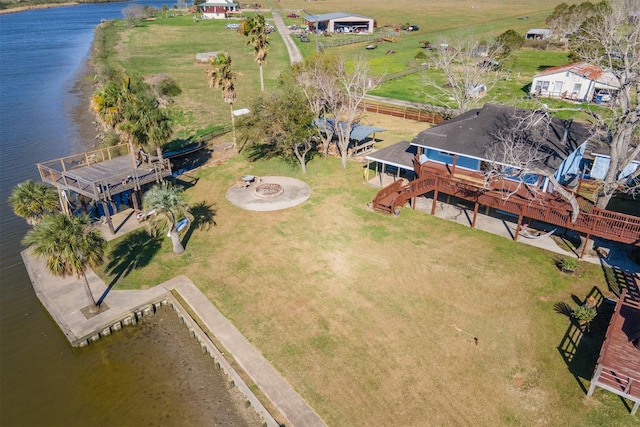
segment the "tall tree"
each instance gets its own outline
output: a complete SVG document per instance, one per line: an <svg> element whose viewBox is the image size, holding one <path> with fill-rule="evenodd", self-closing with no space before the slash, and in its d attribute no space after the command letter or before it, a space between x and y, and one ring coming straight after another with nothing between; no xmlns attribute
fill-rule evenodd
<svg viewBox="0 0 640 427"><path fill-rule="evenodd" d="M27 223L31 225L35 225L47 214L56 211L59 207L59 200L56 191L48 185L44 183L37 183L31 180L20 183L14 188L8 201L15 214L26 219Z"/></svg>
<svg viewBox="0 0 640 427"><path fill-rule="evenodd" d="M220 88L222 92L222 97L225 103L229 104L231 117L233 137L233 146L236 147L235 117L233 107L237 95L235 85L237 74L231 70L231 66L232 62L231 57L227 52L221 50L218 55L210 59L211 64L213 68L206 71L206 73L209 78L209 85L213 90Z"/></svg>
<svg viewBox="0 0 640 427"><path fill-rule="evenodd" d="M149 230L155 233L159 232L165 222L168 227L168 231L172 241L173 251L176 255L185 252L177 229L177 225L180 220L186 218L192 221L193 219L190 213L189 207L183 196L181 188L169 187L165 182L161 185L153 187L144 194L143 199L143 204L145 212L156 211L149 219Z"/></svg>
<svg viewBox="0 0 640 427"><path fill-rule="evenodd" d="M552 37L559 39L568 39L570 35L578 31L583 22L590 17L596 14L597 8L604 5L605 1L597 5L587 1L579 4L568 5L564 2L556 6L551 14L546 19L547 26L552 32Z"/></svg>
<svg viewBox="0 0 640 427"><path fill-rule="evenodd" d="M610 159L608 170L598 190L596 206L604 209L615 192L640 193L640 167L628 176L626 172L634 159L640 159L640 26L638 15L640 8L640 0L615 0L608 4L599 4L595 15L586 19L572 39L571 45L573 54L577 58L599 66L613 75L619 90L612 92L613 101L605 106L607 112L601 113L599 109L589 108L583 109L591 118L598 130L597 135L599 142L608 152Z"/></svg>
<svg viewBox="0 0 640 427"><path fill-rule="evenodd" d="M238 29L244 36L248 37L247 44L253 46L254 50L254 57L259 65L261 90L264 92L263 64L265 64L269 46L267 29L264 16L260 14L244 19Z"/></svg>
<svg viewBox="0 0 640 427"><path fill-rule="evenodd" d="M63 277L74 275L79 279L84 277L85 290L95 306L99 305L92 293L87 279L86 272L89 268L97 268L103 263L106 242L97 229L91 228L91 223L88 216L70 216L60 213L46 215L34 229L30 230L24 238L23 243L30 245L37 256L45 258L47 270L53 275Z"/></svg>
<svg viewBox="0 0 640 427"><path fill-rule="evenodd" d="M268 91L257 98L251 109L251 113L243 117L240 127L245 137L253 142L255 152L262 153L267 156L281 156L287 159L295 159L299 163L303 173L306 173L306 166L308 154L315 148L314 138L316 131L313 122L314 116L309 108L302 92L291 81L275 90Z"/></svg>

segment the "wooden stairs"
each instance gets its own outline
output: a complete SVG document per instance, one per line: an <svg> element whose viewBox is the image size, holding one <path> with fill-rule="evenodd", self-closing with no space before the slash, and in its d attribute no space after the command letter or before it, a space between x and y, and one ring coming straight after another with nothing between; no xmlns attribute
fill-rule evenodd
<svg viewBox="0 0 640 427"><path fill-rule="evenodd" d="M618 242L640 246L640 217L633 216L598 208L582 200L580 204L581 210L576 221L571 221L571 205L555 195L547 195L545 199L532 201L528 196L525 185L520 193L505 196L509 191L506 187L492 186L488 187L480 184L481 179L470 177L463 179L449 175L441 176L435 173L423 173L416 179L409 182L403 179L395 182L379 191L373 201L372 206L375 211L391 215L396 208L404 206L411 200L433 191L435 200L439 192L476 203L475 213L480 205L511 213L519 217L519 224L525 217L586 234L588 238L599 237Z"/></svg>

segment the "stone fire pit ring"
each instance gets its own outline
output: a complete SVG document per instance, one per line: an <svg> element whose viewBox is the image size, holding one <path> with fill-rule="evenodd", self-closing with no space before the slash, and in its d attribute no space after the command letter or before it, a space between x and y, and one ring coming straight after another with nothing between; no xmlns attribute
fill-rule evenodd
<svg viewBox="0 0 640 427"><path fill-rule="evenodd" d="M307 200L311 194L311 189L306 183L300 180L283 176L261 176L260 179L241 185L233 185L226 193L227 200L234 205L243 209L255 211L272 211L286 209L300 204Z"/></svg>

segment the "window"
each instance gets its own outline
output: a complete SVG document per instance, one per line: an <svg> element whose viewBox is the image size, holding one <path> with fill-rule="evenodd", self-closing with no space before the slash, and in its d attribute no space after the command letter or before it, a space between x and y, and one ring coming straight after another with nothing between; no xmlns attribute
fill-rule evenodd
<svg viewBox="0 0 640 427"><path fill-rule="evenodd" d="M550 82L548 81L536 81L535 88L534 86L534 91L537 92L548 91L549 86Z"/></svg>
<svg viewBox="0 0 640 427"><path fill-rule="evenodd" d="M581 83L575 83L573 89L573 93L576 94L580 93L582 85Z"/></svg>

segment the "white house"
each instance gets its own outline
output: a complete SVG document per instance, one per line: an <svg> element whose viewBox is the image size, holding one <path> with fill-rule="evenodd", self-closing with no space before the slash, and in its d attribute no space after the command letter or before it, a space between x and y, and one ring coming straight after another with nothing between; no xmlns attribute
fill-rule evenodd
<svg viewBox="0 0 640 427"><path fill-rule="evenodd" d="M207 0L206 2L199 5L198 6L202 14L202 19L222 19L227 18L231 14L236 14L240 13L237 2L236 4L230 0Z"/></svg>
<svg viewBox="0 0 640 427"><path fill-rule="evenodd" d="M535 75L530 90L531 96L567 99L577 101L587 101L606 102L613 98L619 89L619 83L612 73L603 70L599 67L585 62L578 62L560 66L550 67Z"/></svg>

